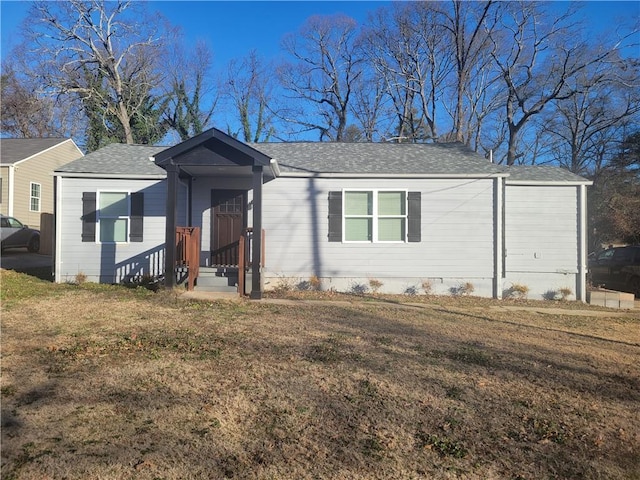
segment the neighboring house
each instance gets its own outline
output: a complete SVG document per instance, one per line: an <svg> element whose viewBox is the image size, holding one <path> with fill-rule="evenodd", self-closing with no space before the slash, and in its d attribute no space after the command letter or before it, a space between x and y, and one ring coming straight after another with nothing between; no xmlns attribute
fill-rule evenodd
<svg viewBox="0 0 640 480"><path fill-rule="evenodd" d="M54 213L54 190L53 171L66 164L83 156L81 152L72 139L56 138L2 138L0 142L0 213L14 217L34 229L40 229L41 213Z"/></svg>
<svg viewBox="0 0 640 480"><path fill-rule="evenodd" d="M285 283L294 285L320 282L323 288L347 291L368 286L371 279L382 283L379 292L398 293L420 291L423 284L430 284L432 293L449 294L470 282L476 295L501 299L513 284L527 285L530 298L541 298L564 287L573 291L572 298L586 299L586 232L585 213L587 180L555 167L505 167L492 163L460 144L322 143L283 143L245 144L214 128L171 148L111 145L56 170L57 192L55 279L59 282L73 280L79 273L93 281L116 283L137 276L174 272L178 254L176 227L201 227L200 277L229 275L238 265L238 238L247 226L265 234L251 236L248 259L251 298L260 298L263 291ZM176 273L164 278L169 288L176 283Z"/></svg>

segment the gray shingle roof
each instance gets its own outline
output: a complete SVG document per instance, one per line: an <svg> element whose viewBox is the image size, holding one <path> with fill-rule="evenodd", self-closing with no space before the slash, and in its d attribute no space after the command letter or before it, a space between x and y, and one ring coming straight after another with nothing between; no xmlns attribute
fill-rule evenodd
<svg viewBox="0 0 640 480"><path fill-rule="evenodd" d="M19 161L23 160L68 140L67 138L6 138L0 140L0 164L6 165L13 164Z"/></svg>
<svg viewBox="0 0 640 480"><path fill-rule="evenodd" d="M249 145L279 162L280 172L307 174L366 174L391 175L397 174L454 175L476 175L509 174L508 181L558 182L585 183L587 180L564 169L550 166L504 166L491 163L481 155L460 144L337 143L288 142L284 143L258 143ZM165 175L165 171L148 158L168 147L155 146L112 144L59 168L57 172L70 174L77 173L103 175Z"/></svg>
<svg viewBox="0 0 640 480"><path fill-rule="evenodd" d="M66 173L80 173L93 174L142 176L149 175L166 175L165 171L148 158L168 147L163 147L140 145L110 144L83 157L59 168L55 172Z"/></svg>
<svg viewBox="0 0 640 480"><path fill-rule="evenodd" d="M499 166L491 163L479 154L460 144L406 144L384 143L324 143L262 143L252 144L253 147L277 160L282 172L293 173L310 173L387 174L423 174L488 175L501 172Z"/></svg>
<svg viewBox="0 0 640 480"><path fill-rule="evenodd" d="M513 181L552 182L588 183L588 180L563 168L545 165L514 165L512 166L502 166L504 172L509 174L507 182Z"/></svg>

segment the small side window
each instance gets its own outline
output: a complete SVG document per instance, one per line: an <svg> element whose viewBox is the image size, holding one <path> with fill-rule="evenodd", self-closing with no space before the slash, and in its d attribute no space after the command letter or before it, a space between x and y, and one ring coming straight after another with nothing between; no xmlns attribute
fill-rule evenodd
<svg viewBox="0 0 640 480"><path fill-rule="evenodd" d="M30 211L35 212L39 212L41 208L41 184L32 182L30 184Z"/></svg>

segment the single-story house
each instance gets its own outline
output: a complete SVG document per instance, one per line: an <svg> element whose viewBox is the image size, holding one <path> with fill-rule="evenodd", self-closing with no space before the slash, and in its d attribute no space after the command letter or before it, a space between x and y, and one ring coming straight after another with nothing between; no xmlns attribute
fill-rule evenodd
<svg viewBox="0 0 640 480"><path fill-rule="evenodd" d="M2 138L0 142L0 214L15 217L32 228L40 229L41 213L53 213L54 204L53 171L65 164L82 157L84 155L71 138Z"/></svg>
<svg viewBox="0 0 640 480"><path fill-rule="evenodd" d="M261 298L263 291L285 285L312 285L340 291L365 290L374 284L380 293L420 292L424 285L437 295L473 290L474 295L502 298L513 285L528 287L529 298L542 298L562 289L575 299L586 300L586 179L555 167L500 166L459 144L331 143L243 143L214 128L170 148L112 144L56 170L56 247L54 265L56 282L72 281L79 275L95 282L116 283L144 275L165 277L166 286L173 287L191 270L196 288L204 288L206 276L229 277L233 289L238 278L252 298ZM185 263L185 230L196 237L190 261Z"/></svg>

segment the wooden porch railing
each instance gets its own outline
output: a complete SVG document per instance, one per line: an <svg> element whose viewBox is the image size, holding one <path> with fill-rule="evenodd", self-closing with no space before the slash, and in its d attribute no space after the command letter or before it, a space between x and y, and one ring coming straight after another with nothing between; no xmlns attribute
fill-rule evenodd
<svg viewBox="0 0 640 480"><path fill-rule="evenodd" d="M240 296L245 296L246 271L252 267L252 257L251 253L252 249L253 228L249 227L241 235L238 248L241 253L239 256L238 269L238 288ZM264 267L265 263L265 232L264 228L261 232L261 267Z"/></svg>
<svg viewBox="0 0 640 480"><path fill-rule="evenodd" d="M239 264L240 252L242 251L240 248L240 241L237 241L223 247L212 251L211 254L211 265L218 267L237 267Z"/></svg>
<svg viewBox="0 0 640 480"><path fill-rule="evenodd" d="M176 232L176 268L186 268L188 273L188 279L187 286L188 290L193 290L195 285L195 281L199 274L200 252L200 227L177 227Z"/></svg>

